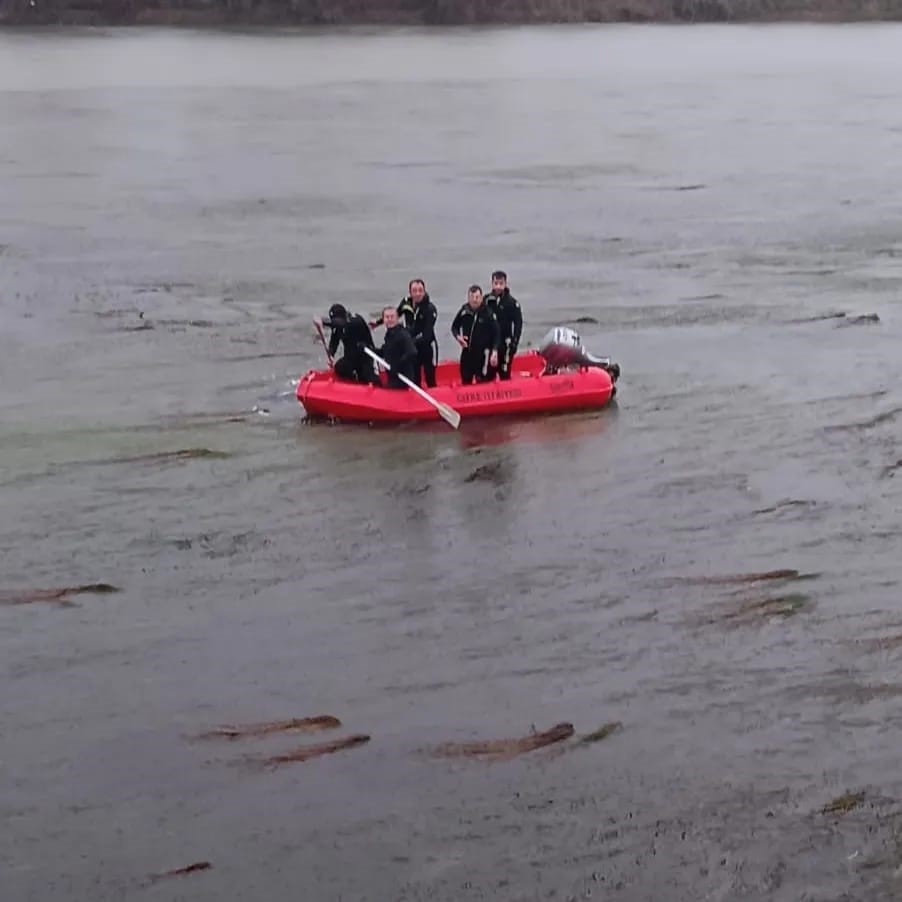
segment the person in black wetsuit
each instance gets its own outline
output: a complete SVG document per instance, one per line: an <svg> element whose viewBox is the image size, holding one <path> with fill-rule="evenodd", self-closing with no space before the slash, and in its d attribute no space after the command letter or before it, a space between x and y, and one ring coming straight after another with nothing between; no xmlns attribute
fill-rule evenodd
<svg viewBox="0 0 902 902"><path fill-rule="evenodd" d="M506 273L500 270L492 272L492 291L485 299L488 307L497 319L500 333L499 354L499 375L502 380L509 380L511 376L511 365L518 348L522 331L522 314L519 303L509 290Z"/></svg>
<svg viewBox="0 0 902 902"><path fill-rule="evenodd" d="M417 348L408 330L400 324L397 309L389 306L383 310L382 319L386 329L384 342L378 353L391 367L388 376L388 388L404 389L408 387L398 378L401 373L416 384Z"/></svg>
<svg viewBox="0 0 902 902"><path fill-rule="evenodd" d="M413 308L412 323L408 328L416 346L418 354L416 381L420 384L421 373L427 387L436 387L435 370L438 358L438 346L435 329L438 314L436 307L429 297L424 280L414 278L409 285L409 299Z"/></svg>
<svg viewBox="0 0 902 902"><path fill-rule="evenodd" d="M454 338L461 346L460 368L461 382L467 384L493 380L498 362L498 351L500 334L497 320L485 303L481 287L473 284L468 290L467 301L460 309L452 322L451 331Z"/></svg>
<svg viewBox="0 0 902 902"><path fill-rule="evenodd" d="M329 357L334 357L340 342L343 346L344 355L334 363L334 370L337 377L344 380L361 382L368 384L379 384L372 361L362 348L375 348L369 326L364 318L358 314L350 314L342 304L335 304L330 307L327 319L323 321L323 325L331 328L332 332L328 347Z"/></svg>
<svg viewBox="0 0 902 902"><path fill-rule="evenodd" d="M438 358L438 345L435 333L435 324L437 320L437 309L430 299L424 279L412 279L408 287L408 296L400 302L397 308L400 324L406 328L416 344L418 353L418 363L414 380L420 386L424 380L427 387L436 387L435 369ZM375 327L383 323L382 315L371 324Z"/></svg>

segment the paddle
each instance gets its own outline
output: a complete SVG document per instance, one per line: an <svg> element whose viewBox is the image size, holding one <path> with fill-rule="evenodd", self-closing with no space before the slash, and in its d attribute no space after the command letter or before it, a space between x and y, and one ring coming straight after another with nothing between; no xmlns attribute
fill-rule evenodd
<svg viewBox="0 0 902 902"><path fill-rule="evenodd" d="M330 367L332 367L334 362L332 356L329 354L328 347L325 337L321 320L318 318L314 318L314 324L319 337L327 357Z"/></svg>
<svg viewBox="0 0 902 902"><path fill-rule="evenodd" d="M402 374L398 373L398 378L406 385L417 393L437 410L441 417L454 429L458 429L461 421L461 416L456 410L438 401ZM389 364L368 347L364 347L365 352L385 369L391 371Z"/></svg>

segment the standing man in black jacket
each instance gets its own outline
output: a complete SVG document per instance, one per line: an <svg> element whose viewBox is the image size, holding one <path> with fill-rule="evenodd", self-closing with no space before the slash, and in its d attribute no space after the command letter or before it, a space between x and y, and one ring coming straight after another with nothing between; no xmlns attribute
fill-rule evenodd
<svg viewBox="0 0 902 902"><path fill-rule="evenodd" d="M435 369L438 358L438 345L435 333L435 326L437 319L437 309L429 297L425 283L422 279L414 279L409 284L409 300L414 311L408 328L417 348L418 360L416 370L416 383L421 384L421 371L427 387L436 387Z"/></svg>
<svg viewBox="0 0 902 902"><path fill-rule="evenodd" d="M421 386L423 377L428 388L436 386L435 368L438 360L438 345L435 333L435 326L437 319L437 309L430 298L423 279L412 279L408 287L408 295L397 307L400 324L408 330L417 348L418 360L414 381ZM375 327L384 323L384 314L371 324Z"/></svg>
<svg viewBox="0 0 902 902"><path fill-rule="evenodd" d="M454 338L461 346L460 368L461 382L465 384L490 381L494 378L495 369L498 364L499 328L495 316L486 305L480 285L473 285L468 289L467 301L458 312L452 323L451 331Z"/></svg>
<svg viewBox="0 0 902 902"><path fill-rule="evenodd" d="M519 303L509 290L506 273L498 269L492 275L492 292L486 298L486 303L497 319L500 333L499 358L499 375L502 380L509 380L511 376L511 365L518 348L522 331L522 315Z"/></svg>

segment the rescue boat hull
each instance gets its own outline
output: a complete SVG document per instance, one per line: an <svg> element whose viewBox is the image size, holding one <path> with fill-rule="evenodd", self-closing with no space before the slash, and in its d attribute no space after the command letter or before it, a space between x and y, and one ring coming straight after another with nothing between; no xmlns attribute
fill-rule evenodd
<svg viewBox="0 0 902 902"><path fill-rule="evenodd" d="M436 370L437 387L428 390L432 397L458 411L463 418L529 414L541 414L603 408L613 399L616 389L610 374L602 368L591 367L545 375L546 361L536 351L530 351L514 357L510 380L461 385L458 365L457 361L441 361ZM350 422L389 422L430 421L440 418L437 410L413 391L364 385L337 379L331 370L310 370L299 382L296 393L298 399L310 417L327 417Z"/></svg>

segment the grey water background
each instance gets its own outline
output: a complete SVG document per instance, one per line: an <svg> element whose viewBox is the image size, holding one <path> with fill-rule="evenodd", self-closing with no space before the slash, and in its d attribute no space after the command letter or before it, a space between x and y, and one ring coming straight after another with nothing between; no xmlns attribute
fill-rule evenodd
<svg viewBox="0 0 902 902"><path fill-rule="evenodd" d="M111 582L121 593L72 596L78 606L0 606L0 890L4 902L121 899L421 899L832 900L897 898L900 886L900 488L899 289L902 282L902 29L895 26L778 26L204 32L153 30L0 32L0 590ZM623 366L617 406L600 414L397 430L305 424L292 391L299 375L323 361L309 322L336 301L372 314L423 275L439 308L443 357L453 354L448 327L469 283L507 269L533 344L555 323L576 323L588 347ZM213 726L326 713L372 738L366 746L266 773L243 765L244 757L294 748L297 738L202 744L191 737ZM603 742L496 762L432 759L427 750L442 741L519 736L569 720L579 736L613 720L623 727ZM713 580L773 569L799 570L804 581L745 583ZM201 860L211 870L143 887L145 876ZM852 812L825 816L820 809L843 792L865 793ZM215 456L164 456L193 448Z"/></svg>

